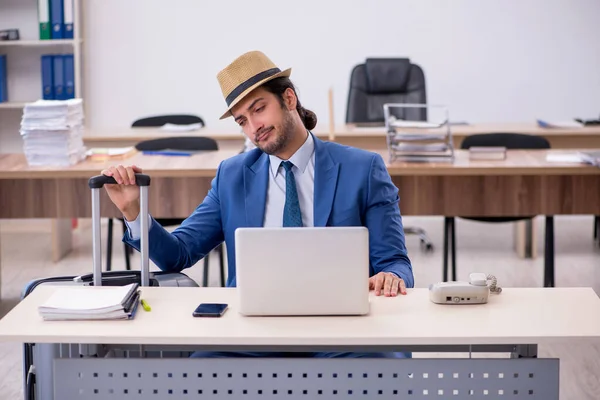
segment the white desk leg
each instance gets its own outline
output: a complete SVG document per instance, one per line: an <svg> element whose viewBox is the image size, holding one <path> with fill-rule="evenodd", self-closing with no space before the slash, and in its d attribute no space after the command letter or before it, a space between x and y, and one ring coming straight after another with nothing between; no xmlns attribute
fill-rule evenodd
<svg viewBox="0 0 600 400"><path fill-rule="evenodd" d="M54 219L51 224L52 246L52 259L55 263L59 261L71 251L72 247L72 223L71 219Z"/></svg>

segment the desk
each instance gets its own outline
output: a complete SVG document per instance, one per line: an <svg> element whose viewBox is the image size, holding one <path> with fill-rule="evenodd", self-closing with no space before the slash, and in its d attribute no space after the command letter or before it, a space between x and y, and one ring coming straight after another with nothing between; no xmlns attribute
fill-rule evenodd
<svg viewBox="0 0 600 400"><path fill-rule="evenodd" d="M498 132L531 134L547 138L550 142L552 148L563 149L590 148L600 148L600 126L579 128L573 128L547 129L538 127L535 123L492 123L486 124L460 125L452 126L452 132L455 148L459 148L465 137L473 134ZM229 150L241 150L243 146L245 137L241 131L223 129L205 128L197 131L187 132L170 132L155 128L126 128L110 130L86 130L83 140L87 147L131 146L142 140L148 140L168 136L192 135L206 136L217 140L220 149ZM356 127L350 124L337 127L332 134L327 130L317 127L313 133L322 140L329 140L333 136L333 141L351 146L373 150L381 150L386 149L385 127Z"/></svg>
<svg viewBox="0 0 600 400"><path fill-rule="evenodd" d="M577 128L540 128L534 123L486 123L488 124L456 125L451 127L454 145L457 150L466 137L474 134L487 133L521 133L545 137L550 143L552 149L600 148L600 126ZM352 125L347 125L335 131L335 141L344 144L361 148L374 149L386 148L385 127L356 127Z"/></svg>
<svg viewBox="0 0 600 400"><path fill-rule="evenodd" d="M546 154L561 152L554 150L508 150L505 161L470 161L466 151L457 151L455 163L408 163L396 162L387 165L390 175L400 191L402 215L518 216L523 215L600 214L600 169L575 163L546 162ZM93 162L88 160L67 168L29 167L23 154L2 154L0 158L0 218L91 218L91 198L87 180L115 162ZM220 162L235 155L236 151L221 150L185 157L149 156L138 154L117 163L137 164L153 178L149 193L150 209L154 216L162 218L186 218L205 197ZM105 217L121 217L119 213L102 190L101 214ZM378 152L387 160L386 151Z"/></svg>
<svg viewBox="0 0 600 400"><path fill-rule="evenodd" d="M600 339L600 300L591 288L505 288L501 295L492 295L488 304L469 306L436 305L429 301L427 289L408 289L408 295L389 298L371 296L371 314L361 317L243 317L238 313L236 288L142 288L143 296L152 306L151 313L140 310L133 321L44 322L38 315L37 308L56 290L56 286L41 286L0 320L0 340L35 344L33 357L36 364L38 391L47 395L57 389L57 398L71 398L97 388L104 399L112 388L116 399L125 390L134 395L139 388L160 390L159 395L173 389L174 398L183 398L183 390L194 391L203 390L207 396L232 392L228 398L244 398L242 390L252 390L250 398L260 390L270 396L273 390L293 390L291 398L302 397L302 390L308 390L312 398L321 390L337 390L344 399L350 389L362 398L364 389L386 400L410 392L420 399L425 389L437 398L439 389L449 394L458 389L459 400L469 398L470 390L479 398L486 389L494 399L500 390L516 399L525 398L558 399L558 360L537 358L537 345L561 343L598 343ZM177 351L193 350L308 351L479 351L512 353L512 359L353 359L326 360L297 358L291 359L230 360L181 359ZM219 319L193 318L190 313L201 302L223 302L231 308ZM151 357L158 350L168 352L157 358ZM87 347L78 344L100 345Z"/></svg>
<svg viewBox="0 0 600 400"><path fill-rule="evenodd" d="M454 163L425 164L397 162L386 165L394 183L400 190L402 215L478 216L569 215L600 215L600 169L581 164L546 162L546 155L561 150L520 150L508 151L506 161L470 161L467 152L458 150ZM85 161L69 168L29 167L23 154L2 154L0 158L0 218L52 218L62 220L91 217L91 195L87 183L88 179L113 163ZM220 162L237 154L237 150L222 150L186 157L147 156L138 154L122 162L137 164L153 178L149 193L149 208L153 216L160 218L184 218L189 216L206 195ZM101 190L101 215L105 217L121 217L120 213L109 200L105 192ZM70 230L66 229L58 240L64 253L70 251ZM387 152L381 149L380 153L387 161Z"/></svg>

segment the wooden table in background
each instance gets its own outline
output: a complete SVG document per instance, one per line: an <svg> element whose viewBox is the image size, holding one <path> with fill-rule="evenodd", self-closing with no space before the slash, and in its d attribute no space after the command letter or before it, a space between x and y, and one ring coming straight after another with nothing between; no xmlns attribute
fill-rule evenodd
<svg viewBox="0 0 600 400"><path fill-rule="evenodd" d="M393 163L388 169L394 183L399 188L401 200L400 207L403 215L436 216L504 216L580 214L587 215L600 215L600 169L575 163L546 162L546 154L565 152L556 150L508 150L505 161L470 161L466 151L457 151L454 163ZM65 219L91 217L91 194L87 184L89 178L115 162L98 162L86 161L67 168L29 167L23 154L0 154L0 218L42 218ZM138 165L153 178L149 193L149 208L153 216L163 218L184 218L190 215L206 195L220 162L237 154L237 150L222 150L198 154L188 157L149 156L138 153L121 162ZM120 213L107 197L105 191L101 191L101 216L106 217L121 217ZM69 251L70 232L63 250ZM387 151L379 152L387 161Z"/></svg>
<svg viewBox="0 0 600 400"><path fill-rule="evenodd" d="M458 149L466 136L481 133L496 133L501 132L530 134L547 138L550 142L552 148L561 149L600 148L600 126L592 127L551 129L541 128L533 123L497 123L491 124L456 125L451 127L454 145ZM241 130L205 128L190 132L170 132L155 128L126 128L110 130L87 130L84 136L84 143L89 147L108 147L131 146L142 140L148 140L168 136L206 136L216 139L221 150L241 150L243 146L245 137ZM313 133L321 139L334 141L339 143L361 148L373 150L381 150L386 149L385 127L355 127L351 125L343 125L335 129L333 133L320 127L316 128Z"/></svg>

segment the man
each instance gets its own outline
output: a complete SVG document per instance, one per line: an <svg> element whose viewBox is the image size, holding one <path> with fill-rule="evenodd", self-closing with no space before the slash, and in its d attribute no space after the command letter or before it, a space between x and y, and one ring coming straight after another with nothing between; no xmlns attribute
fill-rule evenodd
<svg viewBox="0 0 600 400"><path fill-rule="evenodd" d="M242 55L219 73L217 77L228 107L221 119L232 116L257 148L223 161L219 167L207 197L172 234L150 218L149 255L161 270L177 272L192 266L222 242L226 242L228 254L228 286L236 286L234 233L238 227L325 226L366 226L369 230L370 248L369 285L376 295L395 296L406 293L406 288L414 285L412 269L405 245L397 189L393 184L382 159L378 154L319 140L309 132L316 126L316 115L302 106L290 79L291 69L281 71L261 52L254 51ZM136 166L125 167L119 164L101 172L114 177L119 184L105 186L110 198L123 214L129 228L123 241L140 250L139 193L133 175L143 171Z"/></svg>

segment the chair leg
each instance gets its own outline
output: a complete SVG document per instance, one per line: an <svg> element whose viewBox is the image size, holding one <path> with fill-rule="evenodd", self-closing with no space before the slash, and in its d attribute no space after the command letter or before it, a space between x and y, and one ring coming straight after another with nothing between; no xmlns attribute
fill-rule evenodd
<svg viewBox="0 0 600 400"><path fill-rule="evenodd" d="M226 286L225 279L225 270L224 255L223 244L220 244L218 248L220 264L220 279L221 287L225 287Z"/></svg>
<svg viewBox="0 0 600 400"><path fill-rule="evenodd" d="M112 255L112 248L113 226L113 218L109 218L108 221L107 245L107 250L106 248L107 253L106 270L107 271L111 271Z"/></svg>
<svg viewBox="0 0 600 400"><path fill-rule="evenodd" d="M125 243L123 243L124 247L124 254L126 266L126 270L131 270L131 266L130 257L132 252L132 248L128 245ZM122 224L123 233L124 235L127 231L127 227L124 221L122 219Z"/></svg>
<svg viewBox="0 0 600 400"><path fill-rule="evenodd" d="M544 266L544 287L554 287L555 285L554 251L554 221L553 216L546 216L545 225L545 243Z"/></svg>
<svg viewBox="0 0 600 400"><path fill-rule="evenodd" d="M208 287L209 271L209 257L210 253L204 257L204 261L203 280L203 287Z"/></svg>
<svg viewBox="0 0 600 400"><path fill-rule="evenodd" d="M449 231L450 221L451 217L445 217L444 220L444 237L443 270L443 281L446 282L448 281L448 252L449 248L448 244L449 238Z"/></svg>
<svg viewBox="0 0 600 400"><path fill-rule="evenodd" d="M455 219L453 216L451 219L451 234L450 236L452 241L451 248L451 252L452 260L451 258L452 266L452 280L455 281L457 280L456 256L456 238L455 223Z"/></svg>

